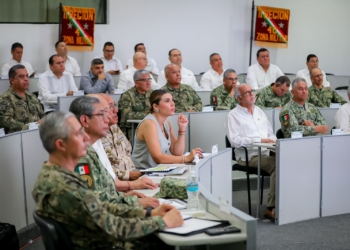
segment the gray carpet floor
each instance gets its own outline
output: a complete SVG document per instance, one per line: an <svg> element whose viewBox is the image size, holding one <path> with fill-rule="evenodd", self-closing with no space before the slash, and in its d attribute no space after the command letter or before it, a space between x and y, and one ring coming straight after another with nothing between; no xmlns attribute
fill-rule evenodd
<svg viewBox="0 0 350 250"><path fill-rule="evenodd" d="M350 214L342 215L322 218L280 226L276 226L270 221L262 219L258 220L257 241L258 249L261 250L350 250ZM248 213L247 192L245 191L233 191L233 206L247 213ZM44 250L44 247L41 239L24 248L26 250ZM255 216L256 206L256 192L252 191L252 207L253 212L252 216ZM260 211L260 218L263 218L263 216L266 206L262 205ZM264 200L263 204L266 204L266 200L268 189L264 189Z"/></svg>

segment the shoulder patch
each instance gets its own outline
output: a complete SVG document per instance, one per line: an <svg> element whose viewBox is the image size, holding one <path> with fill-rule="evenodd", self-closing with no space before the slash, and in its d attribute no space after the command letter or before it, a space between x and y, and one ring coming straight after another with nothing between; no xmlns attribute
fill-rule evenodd
<svg viewBox="0 0 350 250"><path fill-rule="evenodd" d="M76 172L81 175L86 175L90 173L91 171L90 172L90 168L89 164L85 163L79 163L75 168L75 172Z"/></svg>
<svg viewBox="0 0 350 250"><path fill-rule="evenodd" d="M287 127L288 125L289 127L289 114L287 113L283 115L282 116L283 125Z"/></svg>

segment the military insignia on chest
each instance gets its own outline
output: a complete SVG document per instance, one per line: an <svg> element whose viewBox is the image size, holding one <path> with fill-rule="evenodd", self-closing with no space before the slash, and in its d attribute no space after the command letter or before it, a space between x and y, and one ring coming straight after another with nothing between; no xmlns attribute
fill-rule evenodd
<svg viewBox="0 0 350 250"><path fill-rule="evenodd" d="M86 180L87 182L88 187L90 188L94 185L91 170L89 164L85 163L79 163L75 168L74 172L78 173L82 179Z"/></svg>

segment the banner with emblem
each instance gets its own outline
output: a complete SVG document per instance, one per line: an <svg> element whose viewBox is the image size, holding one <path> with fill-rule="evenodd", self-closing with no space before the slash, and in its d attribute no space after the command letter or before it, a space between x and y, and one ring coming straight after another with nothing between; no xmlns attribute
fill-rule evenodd
<svg viewBox="0 0 350 250"><path fill-rule="evenodd" d="M262 6L257 6L256 18L255 25L255 35L254 39L256 45L260 46L286 48L288 47L288 32L290 16L290 9L285 9L272 7Z"/></svg>
<svg viewBox="0 0 350 250"><path fill-rule="evenodd" d="M96 12L94 8L89 8L69 6L61 6L60 29L60 40L64 41L67 45L68 49L72 51L93 51L94 45L94 29L96 16Z"/></svg>

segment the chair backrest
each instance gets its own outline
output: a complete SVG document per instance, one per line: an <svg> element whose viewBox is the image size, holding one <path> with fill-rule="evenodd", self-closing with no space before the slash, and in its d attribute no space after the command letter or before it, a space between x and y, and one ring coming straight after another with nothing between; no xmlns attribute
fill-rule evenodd
<svg viewBox="0 0 350 250"><path fill-rule="evenodd" d="M278 129L277 133L276 131L276 135L277 139L283 139L284 137L284 135L281 129Z"/></svg>
<svg viewBox="0 0 350 250"><path fill-rule="evenodd" d="M348 88L348 86L338 86L340 87L336 87L335 90L347 90Z"/></svg>
<svg viewBox="0 0 350 250"><path fill-rule="evenodd" d="M225 142L226 148L232 148L232 160L236 161L235 152L235 148L231 146L231 144L228 139L226 135L225 137Z"/></svg>
<svg viewBox="0 0 350 250"><path fill-rule="evenodd" d="M67 250L71 250L75 249L68 234L64 227L58 222L50 218L39 216L34 210L33 214L34 220L38 226L40 231L42 235L44 245L46 250L60 250L62 249Z"/></svg>

